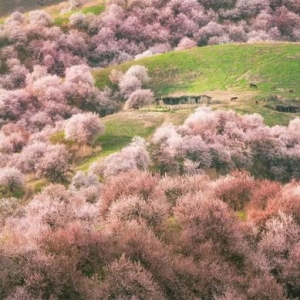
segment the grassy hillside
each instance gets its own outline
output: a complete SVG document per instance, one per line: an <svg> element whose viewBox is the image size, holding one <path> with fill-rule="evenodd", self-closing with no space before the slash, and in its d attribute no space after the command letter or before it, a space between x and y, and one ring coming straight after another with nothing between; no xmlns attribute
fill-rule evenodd
<svg viewBox="0 0 300 300"><path fill-rule="evenodd" d="M279 124L285 125L298 114L281 113L269 108L278 104L289 105L300 105L300 45L296 43L262 43L260 44L231 44L210 46L177 52L173 52L115 66L105 69L101 69L94 72L97 87L101 89L106 85L112 86L109 81L108 76L113 68L125 71L132 65L137 64L143 65L148 68L151 79L147 86L153 90L156 96L175 95L207 94L213 97L214 107L227 109L231 108L241 113L259 113L264 116L266 124L270 125ZM250 89L249 82L257 83L258 89ZM232 96L238 96L238 102L229 102ZM291 88L294 93L288 93ZM274 91L271 86L276 86Z"/></svg>
<svg viewBox="0 0 300 300"><path fill-rule="evenodd" d="M266 125L280 124L285 125L298 114L281 113L267 107L270 103L281 102L297 104L298 98L300 103L300 88L298 84L300 77L300 49L299 44L279 44L261 44L227 45L212 46L165 54L104 69L94 71L97 87L102 88L106 85L111 85L108 78L110 71L114 68L126 71L132 64L142 64L148 68L151 79L147 86L158 96L172 94L176 95L185 94L207 94L213 96L213 103L209 105L216 109L233 109L240 113L253 113L258 112L264 116ZM65 144L76 152L72 165L78 170L87 170L91 163L121 149L127 145L136 134L149 140L155 129L165 122L171 122L175 124L181 124L188 115L194 110L195 106L178 106L167 109L159 109L154 107L138 111L122 112L102 118L106 128L105 134L99 137L93 149L72 149L72 145ZM24 199L34 191L38 191L46 182L33 180L27 182L30 189L26 187ZM54 142L65 142L62 134L54 138ZM258 84L258 89L254 90L249 87L250 81ZM269 97L277 95L279 100L266 101ZM238 96L238 101L230 101L231 96ZM289 89L293 89L295 93L288 93ZM273 85L277 86L275 90L270 89ZM291 102L294 97L295 102Z"/></svg>
<svg viewBox="0 0 300 300"><path fill-rule="evenodd" d="M258 84L259 92L270 93L273 85L277 87L277 93L283 93L288 89L293 88L296 94L300 95L300 45L296 43L266 43L264 44L231 44L210 46L159 55L137 61L124 64L95 72L98 87L101 88L108 84L108 75L111 69L115 68L125 70L134 64L138 64L145 65L149 70L150 75L152 79L148 86L158 95L164 95L178 93L195 94L208 91L221 90L228 90L245 91L249 90L249 82L254 82Z"/></svg>

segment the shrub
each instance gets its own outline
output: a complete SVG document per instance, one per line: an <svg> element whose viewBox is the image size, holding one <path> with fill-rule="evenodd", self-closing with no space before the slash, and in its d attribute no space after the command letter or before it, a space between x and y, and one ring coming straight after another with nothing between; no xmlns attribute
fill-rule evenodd
<svg viewBox="0 0 300 300"><path fill-rule="evenodd" d="M9 168L10 167L8 167L0 169L0 185L5 186L3 187L8 188L10 192L13 192L15 188L22 187L24 183L24 180L23 175L17 168L13 167Z"/></svg>
<svg viewBox="0 0 300 300"><path fill-rule="evenodd" d="M137 109L150 104L153 103L154 99L154 96L152 91L150 90L137 90L132 93L131 94L125 104L124 109L130 109L132 108Z"/></svg>
<svg viewBox="0 0 300 300"><path fill-rule="evenodd" d="M75 141L80 144L85 144L92 145L95 140L96 140L98 136L104 132L104 126L97 115L92 113L85 113L83 114L78 114L74 115L66 122L65 131L65 137L67 140L71 140Z"/></svg>

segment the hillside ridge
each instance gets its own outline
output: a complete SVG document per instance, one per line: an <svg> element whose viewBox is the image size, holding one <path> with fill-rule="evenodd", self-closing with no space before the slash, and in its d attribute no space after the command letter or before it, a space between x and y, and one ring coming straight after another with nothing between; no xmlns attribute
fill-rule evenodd
<svg viewBox="0 0 300 300"><path fill-rule="evenodd" d="M126 70L131 66L137 64L147 66L151 79L148 85L155 93L157 96L172 95L181 95L188 94L193 95L209 91L222 90L250 91L249 83L253 82L257 84L258 88L257 93L266 95L270 93L284 95L286 90L294 88L294 96L299 94L298 80L300 73L300 51L298 43L275 43L239 44L229 44L200 47L187 50L171 52L157 55L139 60L127 62L122 64L96 70L94 72L97 87L101 89L107 85L113 86L109 83L108 76L112 69ZM275 85L277 90L271 92L271 87Z"/></svg>

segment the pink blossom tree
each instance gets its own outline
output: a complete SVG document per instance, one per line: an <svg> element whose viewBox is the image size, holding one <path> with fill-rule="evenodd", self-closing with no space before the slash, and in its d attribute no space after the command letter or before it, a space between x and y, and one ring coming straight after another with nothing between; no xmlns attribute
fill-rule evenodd
<svg viewBox="0 0 300 300"><path fill-rule="evenodd" d="M87 26L86 15L83 14L79 12L77 13L75 13L70 16L70 25L75 28L81 29L85 29Z"/></svg>
<svg viewBox="0 0 300 300"><path fill-rule="evenodd" d="M96 98L94 104L95 110L101 115L99 116L104 116L110 114L111 114L121 109L123 103L121 102L122 98L118 92L114 91L110 88L106 87L102 90L98 90L96 93Z"/></svg>
<svg viewBox="0 0 300 300"><path fill-rule="evenodd" d="M198 44L195 41L187 37L185 37L181 39L178 45L175 50L184 50L192 48L196 46Z"/></svg>
<svg viewBox="0 0 300 300"><path fill-rule="evenodd" d="M125 74L120 78L119 83L119 88L121 93L126 99L134 92L140 89L141 89L142 85L143 84L150 80L147 73L147 69L143 66L137 65L133 65L133 66L129 68Z"/></svg>
<svg viewBox="0 0 300 300"><path fill-rule="evenodd" d="M29 17L29 21L37 26L50 26L53 21L52 17L46 12L42 10L38 10L30 12Z"/></svg>
<svg viewBox="0 0 300 300"><path fill-rule="evenodd" d="M113 69L110 74L109 77L110 81L114 84L117 84L121 79L123 75L124 77L124 73L121 71L114 69Z"/></svg>
<svg viewBox="0 0 300 300"><path fill-rule="evenodd" d="M125 104L124 108L125 110L135 108L133 109L137 109L139 108L153 103L154 99L154 95L152 91L148 89L147 90L139 89L141 90L137 90L130 94L129 98L128 99Z"/></svg>
<svg viewBox="0 0 300 300"><path fill-rule="evenodd" d="M161 289L159 285L155 281L151 273L148 271L139 263L132 262L123 255L118 261L114 261L109 267L109 269L104 285L103 298L105 295L109 295L114 298L122 297L122 295L126 294L130 297L137 297L159 299L165 299L164 294Z"/></svg>
<svg viewBox="0 0 300 300"><path fill-rule="evenodd" d="M125 97L125 99L129 97L132 93L142 88L142 82L136 77L132 75L125 75L120 79L119 84L120 93Z"/></svg>
<svg viewBox="0 0 300 300"><path fill-rule="evenodd" d="M150 79L148 75L148 71L146 67L139 65L134 65L130 67L125 74L125 76L134 76L139 79L142 83L146 83Z"/></svg>
<svg viewBox="0 0 300 300"><path fill-rule="evenodd" d="M70 171L70 167L68 163L69 158L69 154L65 147L65 146L57 144L58 145L48 145L47 150L41 158L35 165L36 175L39 177L45 177L52 182L62 182L66 180L67 173Z"/></svg>
<svg viewBox="0 0 300 300"><path fill-rule="evenodd" d="M75 104L77 107L84 108L88 103L92 103L95 96L94 78L90 72L89 68L85 65L77 65L66 69L65 81L63 85L64 87L65 95L69 103Z"/></svg>
<svg viewBox="0 0 300 300"><path fill-rule="evenodd" d="M8 188L10 192L13 192L15 188L20 187L22 187L24 183L23 175L17 168L13 167L5 167L7 168L2 168L0 171L0 185L1 185L6 188Z"/></svg>
<svg viewBox="0 0 300 300"><path fill-rule="evenodd" d="M78 114L74 115L66 122L65 131L65 138L68 140L72 140L77 142L80 144L87 144L92 145L95 140L96 140L98 136L104 132L104 126L97 115L92 113L85 113L83 114Z"/></svg>
<svg viewBox="0 0 300 300"><path fill-rule="evenodd" d="M132 141L128 146L123 148L121 151L110 155L102 161L91 166L91 170L97 174L102 176L107 177L113 176L123 172L127 172L133 170L146 170L150 162L149 154L147 152L145 140L139 137L134 137Z"/></svg>

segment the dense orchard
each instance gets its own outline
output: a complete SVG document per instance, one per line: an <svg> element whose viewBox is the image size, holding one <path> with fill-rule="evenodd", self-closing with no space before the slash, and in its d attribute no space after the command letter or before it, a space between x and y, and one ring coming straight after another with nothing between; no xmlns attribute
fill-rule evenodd
<svg viewBox="0 0 300 300"><path fill-rule="evenodd" d="M78 171L73 177L69 185L50 184L22 205L16 198L0 198L0 262L3 267L0 273L0 297L4 299L102 299L128 296L128 299L143 297L151 299L295 299L300 296L299 273L300 218L299 191L299 182L294 181L284 184L266 179L260 180L241 170L248 169L255 175L255 164L264 165L261 175L286 181L292 178L298 178L297 159L299 119L292 120L288 127L266 127L259 115L238 115L230 111L214 111L201 107L180 126L164 125L154 133L152 144L148 145L142 138L135 137L128 146L94 164L88 173ZM91 143L103 128L97 115L89 113L74 114L68 121L32 133L11 122L3 126L3 157L10 156L0 170L0 182L3 192L12 192L23 185L23 173L34 173L36 177L45 177L51 182L66 182L69 172L69 153L64 145L49 143L49 136L58 130L65 130L66 137L81 143ZM213 180L203 174L206 169L215 169L219 176ZM227 175L219 175L234 170ZM289 158L293 163L286 163Z"/></svg>
<svg viewBox="0 0 300 300"><path fill-rule="evenodd" d="M84 64L67 67L63 78L53 74L49 74L45 66L36 65L31 72L27 73L21 87L14 89L0 89L0 152L1 160L0 167L18 167L24 174L33 173L36 178L45 177L52 182L59 182L66 181L71 170L69 163L72 158L65 145L51 143L51 137L62 132L66 143L74 143L80 146L93 146L98 137L104 132L104 126L100 120L98 115L105 115L123 109L138 108L153 102L154 98L152 91L140 88L149 80L146 67L135 65L128 69L126 73L112 71L111 80L118 85L119 89L112 90L108 87L99 91L94 84L94 79L89 68ZM146 169L149 163L149 158L144 142L137 140L120 157L119 169L124 170L123 156L133 157L126 160L128 170L136 165L138 169ZM112 160L104 174L112 174L117 173L112 166L114 160ZM137 163L136 158L142 161Z"/></svg>
<svg viewBox="0 0 300 300"><path fill-rule="evenodd" d="M185 49L198 45L238 42L274 40L283 40L298 41L300 28L300 2L296 0L277 1L269 0L257 1L235 0L186 0L182 1L174 0L159 1L155 0L130 1L120 0L108 0L106 4L106 11L99 15L77 13L72 14L66 31L55 25L50 15L43 11L35 11L26 16L17 12L13 13L0 28L0 51L1 55L0 80L0 86L7 87L22 87L26 74L36 65L42 65L46 67L49 73L62 76L67 68L73 65L86 64L93 66L105 66L109 64L114 64L137 57L145 57L169 51L173 48ZM71 1L70 9L80 6L82 1Z"/></svg>
<svg viewBox="0 0 300 300"><path fill-rule="evenodd" d="M171 124L165 124L156 131L153 137L151 152L155 167L159 169L161 173L180 174L186 173L191 174L212 168L223 174L236 169L249 171L255 175L283 181L300 178L300 172L299 168L300 158L299 118L293 119L287 127L279 126L269 127L264 124L261 116L257 114L241 116L232 111L213 111L209 108L198 108L195 113L187 118L183 125L177 127Z"/></svg>
<svg viewBox="0 0 300 300"><path fill-rule="evenodd" d="M207 300L250 299L300 299L300 183L300 119L296 118L286 127L279 126L267 127L259 115L239 115L231 111L213 111L207 108L199 108L180 126L165 124L158 128L149 143L137 136L124 148L93 163L87 172L74 171L75 151L101 151L98 142L105 128L99 118L122 109L136 109L154 102L154 93L145 86L149 79L146 67L134 65L124 72L113 69L110 74L111 88L97 90L90 67L102 67L170 51L220 43L274 40L300 41L300 2L296 0L130 0L106 0L106 11L99 15L76 13L71 15L69 24L61 28L56 26L51 16L43 11L35 11L28 14L14 13L0 25L0 194L0 291L0 299L12 300L33 299L199 299ZM70 0L69 11L82 5L84 0Z"/></svg>
<svg viewBox="0 0 300 300"><path fill-rule="evenodd" d="M15 89L8 86L0 90L0 145L1 167L18 167L24 174L32 173L38 178L45 177L51 181L66 181L70 168L69 163L71 158L65 145L51 143L51 137L63 131L65 140L73 142L79 145L91 145L105 129L98 116L114 112L123 106L124 98L118 96L118 92L113 92L108 88L101 91L95 88L93 77L87 65L75 65L66 69L64 79L54 74L49 74L45 66L35 65L32 71L27 73L21 85ZM87 112L90 110L95 113Z"/></svg>
<svg viewBox="0 0 300 300"><path fill-rule="evenodd" d="M57 184L48 186L28 203L21 206L16 199L0 199L0 226L0 259L2 267L0 273L0 294L2 299L102 299L119 297L157 299L189 299L193 298L210 299L293 299L300 297L299 272L300 216L299 201L299 182L283 185L267 180L256 180L248 174L236 172L213 180L201 175L161 178L148 172L136 170L109 177L101 186L96 175L79 172L74 176L69 189ZM97 191L92 202L87 189Z"/></svg>

